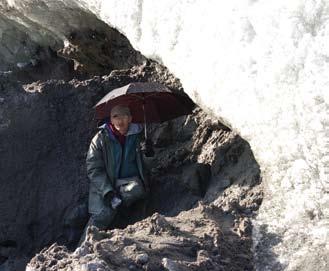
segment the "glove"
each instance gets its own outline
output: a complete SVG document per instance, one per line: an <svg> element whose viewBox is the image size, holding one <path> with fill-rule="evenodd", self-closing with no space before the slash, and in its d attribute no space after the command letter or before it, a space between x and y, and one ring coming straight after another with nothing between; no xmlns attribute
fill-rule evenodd
<svg viewBox="0 0 329 271"><path fill-rule="evenodd" d="M116 209L122 202L121 198L120 198L116 196L114 196L111 201L111 207L114 209Z"/></svg>
<svg viewBox="0 0 329 271"><path fill-rule="evenodd" d="M141 150L147 158L148 157L153 157L154 155L153 144L151 140L147 139L146 140L146 141L141 143Z"/></svg>

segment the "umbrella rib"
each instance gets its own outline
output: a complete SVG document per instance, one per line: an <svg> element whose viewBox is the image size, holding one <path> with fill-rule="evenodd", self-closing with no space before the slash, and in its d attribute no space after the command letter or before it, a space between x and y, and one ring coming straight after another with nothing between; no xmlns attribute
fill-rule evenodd
<svg viewBox="0 0 329 271"><path fill-rule="evenodd" d="M130 95L144 100L146 98L147 98L158 95L158 94L162 92L155 92L151 94L146 96L146 97L141 96L136 94L130 93Z"/></svg>

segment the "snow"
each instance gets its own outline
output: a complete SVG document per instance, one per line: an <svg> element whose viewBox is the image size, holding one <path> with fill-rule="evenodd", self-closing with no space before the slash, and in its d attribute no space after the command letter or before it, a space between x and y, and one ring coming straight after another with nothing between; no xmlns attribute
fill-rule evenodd
<svg viewBox="0 0 329 271"><path fill-rule="evenodd" d="M124 1L87 1L98 8L93 10L100 18L126 35L134 47L147 56L162 61L182 82L186 92L202 106L211 111L236 131L250 143L255 156L261 167L266 190L266 195L255 225L267 225L269 233L279 236L282 241L272 247L283 267L292 271L308 255L308 251L329 243L328 234L329 228L324 227L322 223L328 224L329 210L329 169L328 165L329 155L329 104L329 78L327 74L329 66L329 25L327 21L329 17L329 3L325 1L210 1L176 1L172 0L162 1ZM268 244L254 235L258 249L270 249ZM261 269L271 268L271 261L258 258Z"/></svg>
<svg viewBox="0 0 329 271"><path fill-rule="evenodd" d="M262 171L262 176L265 189L265 198L257 218L254 222L254 236L257 265L259 270L279 270L277 263L270 259L270 252L274 254L282 267L288 270L301 270L302 263L315 256L311 252L319 249L329 254L329 91L329 79L328 75L329 63L329 2L324 0L279 0L275 1L255 0L209 1L193 0L178 1L174 0L159 1L145 0L73 0L76 4L93 13L105 22L121 31L130 41L134 47L147 56L162 62L180 79L186 92L205 109L210 111L236 131L249 142ZM265 235L276 236L279 241L271 245ZM7 0L10 6L18 6L19 1ZM57 7L65 6L62 0L48 2L61 4ZM265 250L269 250L265 257L257 256ZM267 230L263 233L264 225Z"/></svg>

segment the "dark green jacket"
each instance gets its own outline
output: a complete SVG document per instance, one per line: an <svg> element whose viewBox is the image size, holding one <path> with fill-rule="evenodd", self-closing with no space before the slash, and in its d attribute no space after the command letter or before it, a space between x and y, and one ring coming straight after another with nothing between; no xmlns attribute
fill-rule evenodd
<svg viewBox="0 0 329 271"><path fill-rule="evenodd" d="M114 136L112 132L106 124L104 124L97 133L92 140L88 151L86 160L87 170L87 174L90 181L89 196L89 213L94 214L99 214L106 206L104 198L107 193L115 189L115 182L118 177L132 177L128 175L134 175L138 174L147 186L143 171L142 160L139 143L140 143L141 133L141 126L136 124L130 124L125 143L125 147L123 149L118 141ZM120 168L121 161L124 161L121 166Z"/></svg>

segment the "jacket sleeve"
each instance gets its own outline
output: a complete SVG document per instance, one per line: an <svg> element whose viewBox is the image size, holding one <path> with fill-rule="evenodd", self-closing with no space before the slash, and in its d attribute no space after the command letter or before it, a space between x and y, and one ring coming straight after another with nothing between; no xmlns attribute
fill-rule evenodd
<svg viewBox="0 0 329 271"><path fill-rule="evenodd" d="M90 181L90 192L100 194L104 197L107 193L114 190L112 186L106 171L105 164L104 159L103 161L102 145L100 133L98 133L92 140L86 158L87 174Z"/></svg>

